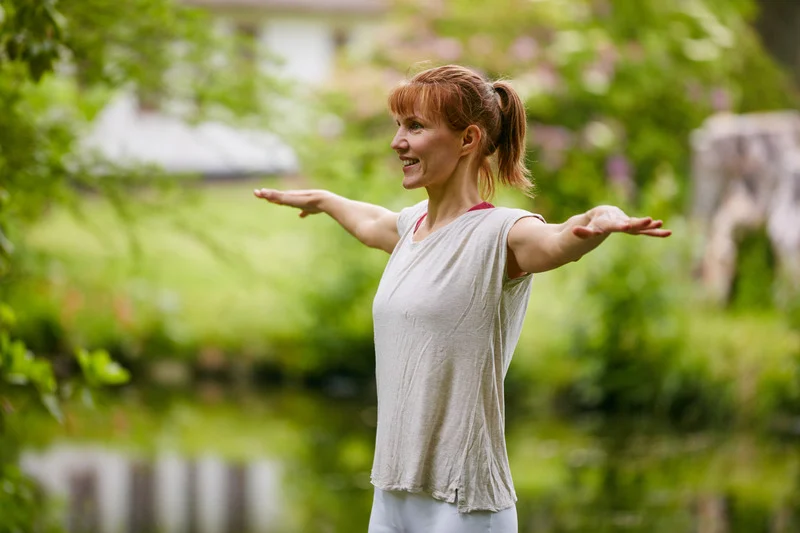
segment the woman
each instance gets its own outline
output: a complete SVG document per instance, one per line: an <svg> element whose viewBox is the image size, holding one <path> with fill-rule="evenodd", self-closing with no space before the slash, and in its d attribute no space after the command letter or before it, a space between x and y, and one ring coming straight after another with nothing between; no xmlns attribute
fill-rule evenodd
<svg viewBox="0 0 800 533"><path fill-rule="evenodd" d="M254 194L272 203L301 209L300 216L326 212L364 244L391 253L373 304L378 402L378 422L372 478L375 490L369 533L460 533L481 532L508 533L517 531L516 498L510 475L504 438L503 381L520 333L534 273L550 270L582 257L614 232L663 237L670 235L659 220L629 217L613 206L596 207L561 224L547 224L540 216L518 209L495 207L483 200L493 193L496 181L523 189L531 187L524 164L526 117L522 101L507 82L489 82L467 68L452 65L425 70L399 86L389 96L389 106L399 128L391 144L403 166L403 188L425 188L429 199L397 213L320 190L283 191L259 188ZM497 169L496 177L491 166L494 157Z"/></svg>

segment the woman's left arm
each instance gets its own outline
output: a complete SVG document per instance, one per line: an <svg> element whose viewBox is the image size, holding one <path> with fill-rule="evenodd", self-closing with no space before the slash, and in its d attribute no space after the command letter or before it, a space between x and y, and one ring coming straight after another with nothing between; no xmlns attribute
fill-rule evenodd
<svg viewBox="0 0 800 533"><path fill-rule="evenodd" d="M521 272L535 273L554 269L567 263L579 260L584 255L598 246L612 233L624 233L657 237L668 237L672 231L662 229L662 221L648 217L642 218L629 217L619 208L612 206L598 206L582 214L574 216L562 224L547 224L538 219L531 217L521 218L512 228L508 237L508 246L513 257L509 257L509 263L516 262Z"/></svg>

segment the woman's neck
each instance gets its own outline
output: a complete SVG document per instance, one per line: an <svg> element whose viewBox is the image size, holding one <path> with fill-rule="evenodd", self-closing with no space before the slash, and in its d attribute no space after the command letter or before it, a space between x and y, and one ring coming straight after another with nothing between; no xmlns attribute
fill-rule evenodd
<svg viewBox="0 0 800 533"><path fill-rule="evenodd" d="M440 186L432 186L426 187L429 198L425 223L427 227L434 229L450 222L483 201L478 190L478 172L466 161L458 165L453 175Z"/></svg>

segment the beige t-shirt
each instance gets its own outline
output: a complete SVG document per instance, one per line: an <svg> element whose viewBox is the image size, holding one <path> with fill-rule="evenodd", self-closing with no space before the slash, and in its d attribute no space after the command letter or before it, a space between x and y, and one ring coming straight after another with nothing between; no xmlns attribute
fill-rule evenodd
<svg viewBox="0 0 800 533"><path fill-rule="evenodd" d="M430 493L435 498L457 504L460 513L481 510L498 511L512 506L516 500L510 473L504 435L504 379L520 333L530 293L531 274L510 281L506 274L507 238L512 225L521 218L536 215L520 209L496 208L470 211L416 243L412 239L416 222L427 210L427 200L401 211L398 222L400 239L389 260L376 293L373 306L378 400L378 421L372 483L380 489Z"/></svg>

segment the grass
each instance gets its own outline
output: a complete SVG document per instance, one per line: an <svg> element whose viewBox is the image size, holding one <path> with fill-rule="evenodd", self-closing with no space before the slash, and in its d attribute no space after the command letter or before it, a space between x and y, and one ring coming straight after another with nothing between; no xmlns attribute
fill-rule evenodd
<svg viewBox="0 0 800 533"><path fill-rule="evenodd" d="M118 219L109 205L96 198L86 198L83 210L90 226L78 221L66 211L56 211L27 235L29 247L44 257L41 273L45 275L45 284L37 280L16 290L17 297L31 298L32 284L39 287L38 297L53 301L69 330L88 343L94 341L92 323L96 320L106 326L105 316L134 328L144 326L153 315L166 319L178 337L205 343L260 343L264 337L297 329L303 322L302 305L287 305L286 293L303 281L315 268L307 262L316 239L330 230L330 224L321 217L297 222L295 214L286 209L275 209L251 197L254 183L206 186L194 202L180 205L127 226ZM131 251L130 239L135 239L140 248L137 254Z"/></svg>

